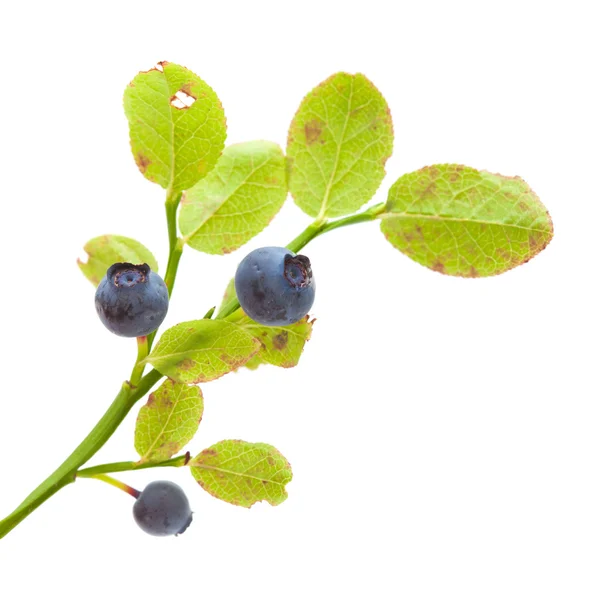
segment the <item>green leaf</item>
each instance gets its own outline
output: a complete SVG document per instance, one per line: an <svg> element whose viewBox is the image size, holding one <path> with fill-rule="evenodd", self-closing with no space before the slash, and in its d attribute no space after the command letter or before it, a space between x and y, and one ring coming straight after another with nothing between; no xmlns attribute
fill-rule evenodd
<svg viewBox="0 0 600 600"><path fill-rule="evenodd" d="M226 136L226 121L221 103L212 88L196 75L184 67L163 61L149 71L139 73L127 87L124 96L124 108L129 123L131 147L136 164L146 178L173 192L183 191L190 188L214 167L223 149Z"/></svg>
<svg viewBox="0 0 600 600"><path fill-rule="evenodd" d="M199 383L213 380L244 365L260 348L260 342L244 329L235 324L222 320L203 319L181 323L165 331L151 353L144 362L152 364L160 373L180 383Z"/></svg>
<svg viewBox="0 0 600 600"><path fill-rule="evenodd" d="M196 432L203 413L203 399L201 391L197 386L190 386L176 383L171 380L166 380L155 392L150 395L146 405L140 409L137 419L135 431L135 448L141 458L139 463L158 462L168 459L178 452L192 439Z"/></svg>
<svg viewBox="0 0 600 600"><path fill-rule="evenodd" d="M301 356L305 344L310 338L314 321L309 321L308 315L297 323L287 326L264 326L252 320L241 309L240 308L226 319L235 323L256 338L261 342L261 349L245 366L251 369L255 369L262 363L267 363L280 367L289 368L297 365Z"/></svg>
<svg viewBox="0 0 600 600"><path fill-rule="evenodd" d="M378 188L385 174L384 166L392 152L393 142L393 129L391 117L386 101L377 89L364 75L358 74L337 73L312 90L303 100L291 124L288 136L287 153L290 173L289 188L298 206L309 215L317 218L338 217L353 213L371 198Z"/></svg>
<svg viewBox="0 0 600 600"><path fill-rule="evenodd" d="M85 263L78 259L78 265L87 279L97 286L106 274L108 268L116 262L126 262L134 264L148 264L153 271L158 272L158 266L156 260L150 251L138 241L127 237L116 235L105 235L91 239L85 244L84 249L88 255L88 259Z"/></svg>
<svg viewBox="0 0 600 600"><path fill-rule="evenodd" d="M217 498L232 504L249 508L257 502L265 500L274 506L283 502L287 497L285 486L292 478L291 467L285 458L273 447L267 444L246 442L239 440L224 440L203 451L189 463L192 475L205 490Z"/></svg>
<svg viewBox="0 0 600 600"><path fill-rule="evenodd" d="M184 237L184 241L196 250L212 254L224 254L234 251L263 230L270 222L284 204L287 194L285 162L282 150L277 144L265 141L253 141L227 147L211 173L184 194L179 220L179 226Z"/></svg>
<svg viewBox="0 0 600 600"><path fill-rule="evenodd" d="M519 177L507 177L459 165L445 164L427 167L400 177L391 188L382 218L381 229L392 245L420 264L439 272L455 276L479 277L499 274L528 261L546 246L552 238L553 232L552 222L546 209L528 185Z"/></svg>

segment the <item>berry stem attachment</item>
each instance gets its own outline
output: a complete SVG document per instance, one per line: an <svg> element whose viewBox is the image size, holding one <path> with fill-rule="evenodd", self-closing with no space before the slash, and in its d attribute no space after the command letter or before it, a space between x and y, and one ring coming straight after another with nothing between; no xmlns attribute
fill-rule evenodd
<svg viewBox="0 0 600 600"><path fill-rule="evenodd" d="M134 488L122 482L107 475L101 474L91 475L90 477L109 484L119 489L124 491L132 496L137 499L141 494L141 492Z"/></svg>
<svg viewBox="0 0 600 600"><path fill-rule="evenodd" d="M137 386L141 379L146 365L142 362L148 355L149 351L148 336L141 336L136 338L138 350L137 358L130 379L131 386Z"/></svg>
<svg viewBox="0 0 600 600"><path fill-rule="evenodd" d="M329 231L345 226L359 223L372 221L378 218L385 211L385 203L379 203L371 207L360 213L332 221L322 221L318 219L310 225L299 235L285 246L293 252L297 253L311 241L317 237ZM222 306L215 319L223 319L230 315L241 306L235 296Z"/></svg>

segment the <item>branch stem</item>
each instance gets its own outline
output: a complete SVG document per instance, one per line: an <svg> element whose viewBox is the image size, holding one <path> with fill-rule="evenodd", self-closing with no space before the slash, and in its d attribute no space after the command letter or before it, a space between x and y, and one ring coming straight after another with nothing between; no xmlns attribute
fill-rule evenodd
<svg viewBox="0 0 600 600"><path fill-rule="evenodd" d="M285 246L293 252L297 253L311 241L317 237L325 233L341 227L359 223L372 221L378 218L385 208L385 204L381 203L371 207L360 213L346 217L331 221L323 221L318 219L310 225L299 235ZM223 305L215 318L222 319L230 315L240 307L237 297L233 297Z"/></svg>
<svg viewBox="0 0 600 600"><path fill-rule="evenodd" d="M160 467L179 467L184 466L190 461L190 456L187 452L185 455L178 456L164 461L158 462L139 463L132 461L128 461L103 464L83 469L77 472L77 477L81 478L94 477L100 474L121 472L128 471L135 471L149 468Z"/></svg>
<svg viewBox="0 0 600 600"><path fill-rule="evenodd" d="M109 439L137 401L143 397L163 376L157 370L153 370L141 379L138 386L134 387L128 382L123 383L121 389L108 409L89 434L62 464L33 491L12 513L0 522L0 539L8 533L37 508L63 487L75 481L77 470L97 453Z"/></svg>

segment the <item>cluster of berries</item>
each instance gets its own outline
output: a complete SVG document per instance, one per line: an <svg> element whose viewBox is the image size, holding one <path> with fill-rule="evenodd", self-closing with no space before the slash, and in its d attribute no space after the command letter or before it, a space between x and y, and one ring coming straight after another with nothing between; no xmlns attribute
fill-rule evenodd
<svg viewBox="0 0 600 600"><path fill-rule="evenodd" d="M246 314L255 321L266 326L279 326L290 325L302 319L311 309L315 294L315 283L310 262L306 256L298 255L283 247L265 247L254 250L245 257L239 265L235 277L235 291L241 307ZM97 288L95 299L96 309L103 324L114 334L126 337L147 336L158 329L166 316L169 304L169 292L162 278L146 264L115 263L111 266ZM183 533L192 521L192 514L188 500L181 488L172 482L156 481L149 484L137 497L133 511L136 522L146 533L161 536Z"/></svg>

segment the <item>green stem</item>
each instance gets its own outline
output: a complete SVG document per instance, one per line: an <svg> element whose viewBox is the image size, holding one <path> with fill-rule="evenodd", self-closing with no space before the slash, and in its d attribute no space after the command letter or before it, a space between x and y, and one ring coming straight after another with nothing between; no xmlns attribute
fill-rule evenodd
<svg viewBox="0 0 600 600"><path fill-rule="evenodd" d="M137 386L141 379L146 365L142 362L147 356L149 351L148 336L137 337L138 352L136 361L130 377L130 382L132 386Z"/></svg>
<svg viewBox="0 0 600 600"><path fill-rule="evenodd" d="M165 205L169 243L169 256L171 255L177 240L177 222L176 220L178 207L181 199L182 193L174 193L168 190Z"/></svg>
<svg viewBox="0 0 600 600"><path fill-rule="evenodd" d="M77 472L77 477L84 478L91 477L95 477L100 474L121 472L126 471L133 471L157 467L179 467L184 466L190 461L190 453L184 455L175 457L164 461L158 462L139 463L132 461L109 463L95 466L83 469Z"/></svg>
<svg viewBox="0 0 600 600"><path fill-rule="evenodd" d="M29 495L10 515L0 522L0 539L4 536L37 508L63 487L75 481L76 473L79 468L95 455L98 450L106 443L137 401L143 397L163 376L157 370L152 370L140 380L139 385L134 388L130 383L125 382L111 405L89 434L64 462Z"/></svg>
<svg viewBox="0 0 600 600"><path fill-rule="evenodd" d="M173 247L172 247L167 267L166 275L164 280L168 290L170 298L172 293L179 264L183 252L184 244L182 238L177 238Z"/></svg>
<svg viewBox="0 0 600 600"><path fill-rule="evenodd" d="M311 241L317 237L329 231L342 227L354 224L376 220L385 209L385 205L381 203L371 207L360 213L332 221L321 221L317 220L310 225L298 236L285 246L293 252L297 253ZM222 307L216 317L216 319L221 319L225 318L237 310L240 306L236 297L233 297Z"/></svg>
<svg viewBox="0 0 600 600"><path fill-rule="evenodd" d="M129 494L137 499L141 493L136 489L118 480L106 475L100 474L95 475L91 475L90 477L104 482L109 484Z"/></svg>
<svg viewBox="0 0 600 600"><path fill-rule="evenodd" d="M169 255L164 280L168 290L169 298L171 297L179 264L183 250L184 244L181 238L178 238L177 231L177 211L182 196L181 192L175 193L168 191L165 203L165 207L169 242ZM148 353L150 352L156 335L156 331L148 335Z"/></svg>

